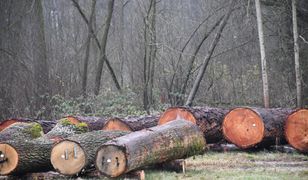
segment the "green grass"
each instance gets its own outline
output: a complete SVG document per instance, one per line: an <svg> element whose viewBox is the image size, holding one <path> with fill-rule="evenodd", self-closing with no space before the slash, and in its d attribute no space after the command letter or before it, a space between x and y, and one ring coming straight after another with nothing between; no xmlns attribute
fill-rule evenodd
<svg viewBox="0 0 308 180"><path fill-rule="evenodd" d="M244 152L230 152L224 153L208 152L206 154L187 159L186 174L163 171L147 170L145 172L147 180L155 180L161 179L168 180L189 179L193 180L198 179L202 180L213 179L229 179L244 180L250 179L254 180L279 179L290 179L294 180L299 179L308 179L308 156L296 153L290 154L285 153L263 152L250 153Z"/></svg>

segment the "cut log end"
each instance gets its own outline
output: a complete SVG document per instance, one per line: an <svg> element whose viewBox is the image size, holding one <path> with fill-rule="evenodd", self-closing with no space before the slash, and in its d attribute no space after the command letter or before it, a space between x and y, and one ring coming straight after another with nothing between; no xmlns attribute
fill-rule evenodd
<svg viewBox="0 0 308 180"><path fill-rule="evenodd" d="M110 177L116 177L122 174L126 171L126 158L124 150L119 148L119 147L111 145L105 145L107 146L103 146L97 151L96 160L95 164L97 169L104 174Z"/></svg>
<svg viewBox="0 0 308 180"><path fill-rule="evenodd" d="M18 153L14 147L13 147L9 144L5 143L1 143L0 146L0 175L5 175L9 174L15 170L18 164L18 161L19 157Z"/></svg>
<svg viewBox="0 0 308 180"><path fill-rule="evenodd" d="M10 120L6 120L0 123L0 132L11 125L15 123L20 122L19 120L13 119L8 119Z"/></svg>
<svg viewBox="0 0 308 180"><path fill-rule="evenodd" d="M86 156L84 151L78 143L73 141L68 140L64 140L57 144L52 148L50 159L53 166L56 170L62 174L67 175L75 175L82 171L82 170L86 164Z"/></svg>
<svg viewBox="0 0 308 180"><path fill-rule="evenodd" d="M222 130L223 128L223 133L226 139L232 143L243 149L249 148L254 146L260 142L262 141L264 134L264 124L262 119L256 112L251 109L247 108L236 108L232 110L225 116L223 123Z"/></svg>
<svg viewBox="0 0 308 180"><path fill-rule="evenodd" d="M307 153L308 151L308 109L300 109L300 110L293 112L287 119L285 125L285 136L290 145L292 146L299 151Z"/></svg>
<svg viewBox="0 0 308 180"><path fill-rule="evenodd" d="M197 121L193 114L183 107L171 107L173 108L168 108L162 115L159 119L158 124L159 125L165 124L166 123L170 121L182 119L189 121L195 124L196 124Z"/></svg>
<svg viewBox="0 0 308 180"><path fill-rule="evenodd" d="M121 120L117 118L112 118L114 119L109 119L105 124L102 130L118 131L124 131L131 132L133 131L126 123Z"/></svg>
<svg viewBox="0 0 308 180"><path fill-rule="evenodd" d="M80 121L76 118L73 116L68 116L66 117L65 118L74 125L77 125L82 122Z"/></svg>

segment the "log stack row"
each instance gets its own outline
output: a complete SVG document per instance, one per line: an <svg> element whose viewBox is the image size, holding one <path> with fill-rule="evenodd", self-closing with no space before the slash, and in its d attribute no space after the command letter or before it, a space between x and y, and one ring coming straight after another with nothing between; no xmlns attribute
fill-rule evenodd
<svg viewBox="0 0 308 180"><path fill-rule="evenodd" d="M69 116L62 119L57 122L51 121L24 119L10 119L0 123L0 175L24 174L29 172L42 171L54 169L62 174L72 176L83 174L95 170L99 173L111 177L116 177L137 169L159 164L186 157L202 153L206 147L206 143L221 143L227 141L234 144L241 149L247 149L265 147L273 145L288 143L296 149L304 153L308 153L308 109L297 110L277 108L270 109L242 107L229 110L221 108L199 107L171 107L161 115L109 119L96 117Z"/></svg>

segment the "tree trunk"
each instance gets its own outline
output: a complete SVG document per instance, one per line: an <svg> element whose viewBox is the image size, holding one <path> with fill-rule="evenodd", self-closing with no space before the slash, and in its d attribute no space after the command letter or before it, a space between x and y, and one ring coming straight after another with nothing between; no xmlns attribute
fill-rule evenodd
<svg viewBox="0 0 308 180"><path fill-rule="evenodd" d="M111 130L130 131L128 132L134 131L138 131L143 129L150 128L157 125L159 116L157 115L149 115L147 116L136 117L118 118L112 118L108 120L103 128L103 130Z"/></svg>
<svg viewBox="0 0 308 180"><path fill-rule="evenodd" d="M192 88L185 104L187 106L191 106L192 104L199 87L199 86L204 75L206 69L208 65L215 48L218 43L220 39L221 34L233 10L233 7L235 3L235 0L232 0L227 13L225 15L222 21L221 21L214 39L209 48L209 50L205 57L197 76L195 80Z"/></svg>
<svg viewBox="0 0 308 180"><path fill-rule="evenodd" d="M34 122L30 123L17 122L19 123L15 123L9 126L0 132L0 142L8 141L10 140L14 140L22 138L22 140L32 140L36 138L41 137L43 134L42 128L40 124Z"/></svg>
<svg viewBox="0 0 308 180"><path fill-rule="evenodd" d="M55 145L52 149L50 158L53 166L56 170L62 174L67 175L76 175L84 172L88 170L94 169L95 154L97 150L101 145L107 141L117 137L122 136L127 134L127 132L123 132L117 131L114 132L110 131L95 131L91 132L85 133L73 136L66 139Z"/></svg>
<svg viewBox="0 0 308 180"><path fill-rule="evenodd" d="M173 107L169 108L163 113L159 119L158 124L161 125L173 120L182 119L189 121L199 126L199 127L204 134L205 140L206 138L207 143L216 143L221 141L224 139L223 134L221 130L221 126L225 115L228 111L229 110L219 108L199 107Z"/></svg>
<svg viewBox="0 0 308 180"><path fill-rule="evenodd" d="M266 60L264 40L263 27L261 9L260 0L255 0L256 11L257 17L258 32L260 48L261 60L262 77L263 87L264 108L269 108L269 95L268 80L267 69Z"/></svg>
<svg viewBox="0 0 308 180"><path fill-rule="evenodd" d="M298 36L299 38L297 23L297 12L296 10L297 0L292 0L292 11L293 29L294 47L294 51L295 69L296 81L297 107L300 108L302 107L302 95L301 88L302 90L301 75L299 59L299 51Z"/></svg>
<svg viewBox="0 0 308 180"><path fill-rule="evenodd" d="M15 123L19 122L30 123L34 122L38 123L42 126L44 134L45 133L46 133L50 131L55 125L56 123L55 121L41 120L36 120L25 118L13 118L5 120L0 123L0 133L3 130L7 127Z"/></svg>
<svg viewBox="0 0 308 180"><path fill-rule="evenodd" d="M154 164L160 163L201 153L203 152L206 144L202 133L197 126L189 122L181 120L176 120L163 125L131 133L108 142L101 146L97 152L95 165L98 170L104 174L111 177L115 177L138 168Z"/></svg>
<svg viewBox="0 0 308 180"><path fill-rule="evenodd" d="M97 130L101 130L104 126L107 120L107 119L99 117L91 116L86 116L88 117L82 116L69 116L65 117L72 123L75 124L82 123L86 123L90 131Z"/></svg>
<svg viewBox="0 0 308 180"><path fill-rule="evenodd" d="M284 130L285 128L284 132L286 139L291 146L300 151L306 153L308 153L308 109L302 109L295 111L291 114L288 117L285 123Z"/></svg>
<svg viewBox="0 0 308 180"><path fill-rule="evenodd" d="M31 17L33 22L32 30L33 38L32 36L33 47L31 47L33 50L34 69L35 87L35 106L36 110L40 110L43 107L47 107L48 105L47 99L49 94L49 72L47 60L46 49L44 21L43 9L41 0L36 0L34 3L34 7L33 12ZM46 110L39 114L37 118L46 117L49 115L49 108L45 108Z"/></svg>
<svg viewBox="0 0 308 180"><path fill-rule="evenodd" d="M0 175L17 174L24 174L30 172L38 172L42 171L51 170L52 166L50 160L51 150L54 142L72 135L84 132L85 130L84 128L73 124L69 124L69 121L62 119L58 123L52 130L45 135L32 141L25 141L23 136L19 136L12 141L9 141L4 143L0 143Z"/></svg>
<svg viewBox="0 0 308 180"><path fill-rule="evenodd" d="M256 147L268 147L271 145L280 144L284 143L284 123L288 116L292 111L291 109L273 108L274 109L256 108L250 108L236 108L232 110L225 116L222 127L225 138L230 142L236 145L242 149L246 149Z"/></svg>
<svg viewBox="0 0 308 180"><path fill-rule="evenodd" d="M106 64L111 74L112 78L115 83L116 88L120 91L121 91L121 88L113 70L107 58L106 51L107 42L108 38L108 34L111 23L112 16L114 7L114 0L109 0L108 5L108 13L104 29L102 41L101 46L100 59L99 57L97 68L95 79L94 94L98 96L99 92L101 80L102 71L104 62L106 62Z"/></svg>

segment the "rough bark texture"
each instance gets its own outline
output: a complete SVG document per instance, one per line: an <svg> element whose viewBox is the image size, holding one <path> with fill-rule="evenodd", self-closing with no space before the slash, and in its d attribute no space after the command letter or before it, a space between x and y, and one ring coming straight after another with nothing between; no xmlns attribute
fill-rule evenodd
<svg viewBox="0 0 308 180"><path fill-rule="evenodd" d="M49 156L50 158L50 151L52 147L52 141L42 140L34 140L32 141L26 141L22 142L18 141L10 141L5 143L1 143L2 147L1 150L4 154L5 156L5 147L3 147L8 145L12 147L17 151L18 157L17 156L18 161L16 167L11 170L13 171L6 173L2 174L1 167L0 168L0 173L1 175L12 174L23 174L29 172L38 171L36 172L50 170L52 167L50 163ZM8 157L7 161L10 161L10 157ZM0 161L0 165L4 163L1 163Z"/></svg>
<svg viewBox="0 0 308 180"><path fill-rule="evenodd" d="M41 120L35 120L27 118L13 118L5 120L0 123L0 132L7 127L12 124L17 122L21 122L28 123L35 122L39 123L42 127L44 132L45 133L49 132L55 125L56 123L55 121Z"/></svg>
<svg viewBox="0 0 308 180"><path fill-rule="evenodd" d="M180 158L192 156L193 155L202 153L204 151L206 143L203 134L197 126L184 120L176 120L162 125L140 131L130 133L130 134L112 140L103 145L97 152L96 160L95 164L97 169L104 174L111 177L116 177L122 174L141 167L164 162Z"/></svg>
<svg viewBox="0 0 308 180"><path fill-rule="evenodd" d="M70 120L74 121L74 120L80 123L82 122L87 124L90 131L95 130L101 130L104 126L107 120L107 119L99 117L91 116L86 117L84 116L67 116L66 118Z"/></svg>
<svg viewBox="0 0 308 180"><path fill-rule="evenodd" d="M122 127L128 129L128 131L138 131L144 129L153 127L157 125L158 123L159 116L157 115L150 115L146 116L142 116L138 117L134 116L135 117L119 118L112 118L107 121L103 129L105 130L109 130L109 127L114 129L110 129L111 130L117 130L115 126L111 125L114 124L119 126L123 125L125 126L126 124L126 127ZM121 130L121 127L119 127L119 130Z"/></svg>
<svg viewBox="0 0 308 180"><path fill-rule="evenodd" d="M72 136L60 142L56 145L53 148L52 152L58 150L57 145L62 144L60 143L65 143L68 141L73 142L80 146L81 147L86 159L85 164L83 164L81 169L75 172L66 173L67 169L62 170L62 169L57 168L59 164L56 163L61 163L61 164L65 163L64 166L73 162L68 158L67 160L63 161L55 161L53 160L59 157L53 157L53 153L51 153L51 161L54 168L60 173L67 175L76 175L82 172L87 172L85 171L93 169L95 168L94 164L96 151L105 142L114 138L128 134L127 132L113 131L93 131L91 132L85 133ZM74 149L67 149L70 152L74 153ZM76 158L78 158L78 154L82 154L80 153L76 154ZM63 153L66 149L61 149Z"/></svg>
<svg viewBox="0 0 308 180"><path fill-rule="evenodd" d="M42 128L40 124L34 122L30 123L17 122L9 126L0 132L0 142L2 142L12 140L18 140L16 139L23 140L31 140L39 137L43 135L43 133Z"/></svg>
<svg viewBox="0 0 308 180"><path fill-rule="evenodd" d="M243 108L236 108L230 111L225 117L223 124L223 132L226 139L241 148L244 149L255 147L269 147L270 145L279 144L285 143L284 132L284 123L288 116L292 111L291 109L277 108L273 108L269 109L265 108L258 108L247 107ZM254 137L258 136L258 138Z"/></svg>
<svg viewBox="0 0 308 180"><path fill-rule="evenodd" d="M79 127L75 125L71 124L64 124L60 122L51 130L51 131L46 134L45 134L44 138L51 139L55 140L60 139L66 138L75 134L80 134L88 131L89 130L85 127Z"/></svg>
<svg viewBox="0 0 308 180"><path fill-rule="evenodd" d="M224 117L228 110L220 108L200 107L171 107L166 110L160 118L158 124L160 125L172 120L179 119L184 119L192 122L198 125L201 130L204 134L205 138L207 141L207 143L216 143L223 140L223 135L221 127Z"/></svg>

